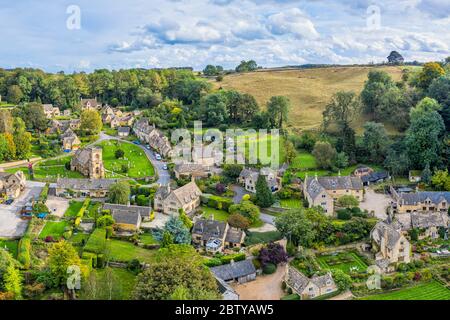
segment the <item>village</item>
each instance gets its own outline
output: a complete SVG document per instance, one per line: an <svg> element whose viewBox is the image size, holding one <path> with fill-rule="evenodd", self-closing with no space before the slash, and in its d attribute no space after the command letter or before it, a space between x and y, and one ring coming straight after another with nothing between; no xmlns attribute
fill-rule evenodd
<svg viewBox="0 0 450 320"><path fill-rule="evenodd" d="M167 130L161 130L138 109L129 111L113 107L94 98L80 100L77 113L48 104L41 105L49 124L43 135L55 140L60 150L47 159L31 159L1 164L0 181L0 245L12 253L22 265L23 270L42 270L48 245L62 241L75 249L83 266L87 269L86 289L78 293L80 299L94 297L94 283L102 280L100 271L106 267L114 269L116 286L121 288L116 299L130 299L131 291L124 282L135 283L136 274L151 267L159 250L184 244L184 254L192 254L213 276L222 299L231 300L375 299L380 297L399 294L410 287L418 294L426 292L436 298L448 298L448 262L450 258L448 232L450 191L424 191L424 172L411 170L407 178L395 179L386 169L361 163L331 172L317 169L313 155L302 150L296 157L273 169L270 165L222 164L216 154L206 153L207 145L191 149L192 159L173 162L174 148ZM60 293L37 282L26 285L29 298L58 298ZM86 135L83 129L89 122L82 119L89 116L101 122L95 134Z"/></svg>

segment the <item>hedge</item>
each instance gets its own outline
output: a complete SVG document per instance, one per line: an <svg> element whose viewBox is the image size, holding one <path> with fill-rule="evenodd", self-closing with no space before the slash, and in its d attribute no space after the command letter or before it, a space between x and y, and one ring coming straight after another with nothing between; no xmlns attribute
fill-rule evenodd
<svg viewBox="0 0 450 320"><path fill-rule="evenodd" d="M267 264L263 266L263 273L266 274L272 274L276 271L277 267L273 264L271 263L267 263Z"/></svg>
<svg viewBox="0 0 450 320"><path fill-rule="evenodd" d="M81 224L81 219L83 218L84 214L88 207L90 203L90 199L88 198L86 198L83 203L82 207L81 207L76 216L76 218L74 224L75 227L79 226L80 222Z"/></svg>
<svg viewBox="0 0 450 320"><path fill-rule="evenodd" d="M39 202L44 203L46 202L48 196L49 184L50 183L46 183L41 192L39 196Z"/></svg>
<svg viewBox="0 0 450 320"><path fill-rule="evenodd" d="M106 230L104 229L98 228L94 230L94 231L90 236L84 248L84 251L99 254L104 252L106 245Z"/></svg>
<svg viewBox="0 0 450 320"><path fill-rule="evenodd" d="M22 265L24 269L29 269L31 265L31 253L30 255L31 247L31 240L29 236L25 236L19 241L18 250L18 260Z"/></svg>
<svg viewBox="0 0 450 320"><path fill-rule="evenodd" d="M209 196L202 195L201 198L201 202L211 208L228 211L229 207L234 204L233 203L232 199L228 198L221 197L213 195L209 195Z"/></svg>
<svg viewBox="0 0 450 320"><path fill-rule="evenodd" d="M231 260L234 260L235 262L245 260L246 256L245 253L236 253L238 254L234 254L223 256L220 259L222 263L223 264L227 264L231 262Z"/></svg>
<svg viewBox="0 0 450 320"><path fill-rule="evenodd" d="M82 255L82 260L86 261L92 267L96 267L97 265L97 255L93 253L89 252L83 252Z"/></svg>

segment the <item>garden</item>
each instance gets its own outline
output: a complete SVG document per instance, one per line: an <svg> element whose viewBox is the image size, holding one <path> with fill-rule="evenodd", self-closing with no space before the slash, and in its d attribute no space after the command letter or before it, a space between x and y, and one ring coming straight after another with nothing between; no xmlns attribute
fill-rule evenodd
<svg viewBox="0 0 450 320"><path fill-rule="evenodd" d="M68 226L68 222L66 221L47 221L44 227L40 233L39 236L40 239L48 239L49 236L53 239L58 239L62 238L67 226Z"/></svg>
<svg viewBox="0 0 450 320"><path fill-rule="evenodd" d="M419 284L414 286L391 291L392 292L377 294L361 298L361 300L450 300L450 290L436 280L432 280L432 281L424 283Z"/></svg>
<svg viewBox="0 0 450 320"><path fill-rule="evenodd" d="M342 253L337 253L329 255L321 255L316 258L319 264L322 269L338 269L346 273L361 272L365 272L368 266L359 255L355 252L340 252Z"/></svg>
<svg viewBox="0 0 450 320"><path fill-rule="evenodd" d="M99 145L103 150L103 161L106 171L106 176L110 178L119 177L142 178L154 176L155 172L153 167L145 153L140 147L130 143L116 141L115 139L110 141L102 141ZM123 153L118 159L116 151L121 149Z"/></svg>

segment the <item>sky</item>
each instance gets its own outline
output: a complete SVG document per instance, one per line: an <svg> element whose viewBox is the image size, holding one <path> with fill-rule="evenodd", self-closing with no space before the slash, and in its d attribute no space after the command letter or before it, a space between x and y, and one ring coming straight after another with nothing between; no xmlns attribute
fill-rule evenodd
<svg viewBox="0 0 450 320"><path fill-rule="evenodd" d="M240 61L252 59L264 67L271 67L312 63L327 64L343 64L383 62L392 50L397 50L409 61L421 61L440 60L450 55L450 0L206 0L4 0L0 0L0 68L27 67L38 68L51 72L63 71L68 72L90 71L101 68L116 69L138 67L142 68L191 67L200 71L207 64L221 65L227 68L234 68Z"/></svg>

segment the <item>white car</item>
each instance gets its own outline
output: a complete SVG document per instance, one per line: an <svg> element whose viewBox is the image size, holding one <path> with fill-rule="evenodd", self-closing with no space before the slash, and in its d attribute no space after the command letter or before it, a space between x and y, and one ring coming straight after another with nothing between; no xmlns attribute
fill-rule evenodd
<svg viewBox="0 0 450 320"><path fill-rule="evenodd" d="M156 160L160 161L162 159L160 155L158 154L156 154L155 158L156 156Z"/></svg>
<svg viewBox="0 0 450 320"><path fill-rule="evenodd" d="M164 164L163 167L164 170L167 170L168 168L166 164Z"/></svg>

